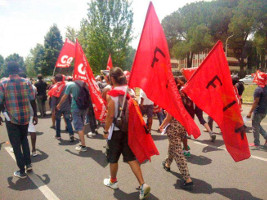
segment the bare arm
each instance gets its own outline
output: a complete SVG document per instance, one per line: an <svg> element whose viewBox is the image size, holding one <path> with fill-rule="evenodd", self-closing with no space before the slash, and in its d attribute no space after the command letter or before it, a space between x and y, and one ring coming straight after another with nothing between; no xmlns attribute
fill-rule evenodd
<svg viewBox="0 0 267 200"><path fill-rule="evenodd" d="M107 108L108 110L105 124L104 133L104 138L107 138L108 137L108 133L107 133L113 121L115 114L115 102L111 99L109 95L107 95L107 99L108 103Z"/></svg>
<svg viewBox="0 0 267 200"><path fill-rule="evenodd" d="M251 116L253 112L257 106L259 102L259 98L260 99L258 96L257 98L255 98L251 108L247 116L249 118L251 118Z"/></svg>
<svg viewBox="0 0 267 200"><path fill-rule="evenodd" d="M33 119L33 123L35 126L38 122L37 113L37 108L35 100L31 100L33 101L30 101L30 103L32 107L34 114Z"/></svg>
<svg viewBox="0 0 267 200"><path fill-rule="evenodd" d="M168 112L167 115L163 122L159 128L162 129L169 123L170 123L171 119L172 121L172 117Z"/></svg>

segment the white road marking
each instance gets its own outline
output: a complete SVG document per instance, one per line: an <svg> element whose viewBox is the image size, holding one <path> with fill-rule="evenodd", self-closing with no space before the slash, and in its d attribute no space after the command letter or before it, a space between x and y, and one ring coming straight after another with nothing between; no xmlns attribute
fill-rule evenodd
<svg viewBox="0 0 267 200"><path fill-rule="evenodd" d="M28 176L38 188L42 193L48 200L60 200L53 192L37 175L33 173L29 173ZM5 147L5 149L14 160L16 161L15 157L13 153L11 153L11 147Z"/></svg>
<svg viewBox="0 0 267 200"><path fill-rule="evenodd" d="M217 147L213 145L210 145L206 144L196 141L194 141L194 143L202 146L211 147L215 149L221 149L225 151L227 151L226 148L222 147ZM267 162L267 159L265 158L264 158L257 156L251 155L251 158L257 159L263 161Z"/></svg>

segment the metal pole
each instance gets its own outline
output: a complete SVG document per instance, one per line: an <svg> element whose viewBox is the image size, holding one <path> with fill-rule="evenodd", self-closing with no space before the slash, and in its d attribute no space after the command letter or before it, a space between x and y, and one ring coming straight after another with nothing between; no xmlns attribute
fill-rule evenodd
<svg viewBox="0 0 267 200"><path fill-rule="evenodd" d="M227 58L227 54L228 44L228 40L235 35L233 34L229 36L226 40L225 51L225 52Z"/></svg>

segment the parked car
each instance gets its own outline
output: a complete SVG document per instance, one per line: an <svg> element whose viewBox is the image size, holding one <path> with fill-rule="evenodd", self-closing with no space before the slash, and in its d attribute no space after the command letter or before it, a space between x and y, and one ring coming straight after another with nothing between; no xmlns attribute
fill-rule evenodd
<svg viewBox="0 0 267 200"><path fill-rule="evenodd" d="M248 85L252 84L256 84L253 82L254 77L251 75L246 75L245 77L239 80L240 81L244 83L244 84L248 84Z"/></svg>

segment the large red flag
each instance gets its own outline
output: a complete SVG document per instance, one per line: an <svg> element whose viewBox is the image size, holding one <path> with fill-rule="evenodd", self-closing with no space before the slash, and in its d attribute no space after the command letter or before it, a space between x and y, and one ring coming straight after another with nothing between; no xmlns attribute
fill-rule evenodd
<svg viewBox="0 0 267 200"><path fill-rule="evenodd" d="M187 80L189 80L193 74L194 74L197 69L197 67L193 67L195 68L184 68L181 70L184 76Z"/></svg>
<svg viewBox="0 0 267 200"><path fill-rule="evenodd" d="M182 124L190 135L192 134L196 139L200 134L199 129L191 117L186 110L182 102L172 73L169 52L167 42L164 33L154 9L153 4L150 2L146 18L141 37L133 65L129 82L129 87L131 88L138 87L143 89L149 99L153 101L156 104L163 108Z"/></svg>
<svg viewBox="0 0 267 200"><path fill-rule="evenodd" d="M66 38L65 42L62 48L59 56L57 60L56 67L61 68L66 68L70 67L71 63L73 60L75 56L75 44L67 38Z"/></svg>
<svg viewBox="0 0 267 200"><path fill-rule="evenodd" d="M112 63L111 55L109 55L107 66L106 70L110 70L113 66Z"/></svg>
<svg viewBox="0 0 267 200"><path fill-rule="evenodd" d="M249 158L250 154L243 121L237 99L234 90L231 78L229 67L223 50L223 46L220 40L214 47L206 58L185 86L183 90L193 101L197 106L205 112L213 119L214 119L221 129L226 148L236 162Z"/></svg>
<svg viewBox="0 0 267 200"><path fill-rule="evenodd" d="M76 42L76 50L75 54L76 56L74 70L73 79L76 80L81 80L87 83L92 101L95 115L96 119L102 121L105 119L106 113L106 107L104 101L101 96L100 90L96 82L92 71L84 53L81 46L78 41L77 39Z"/></svg>

